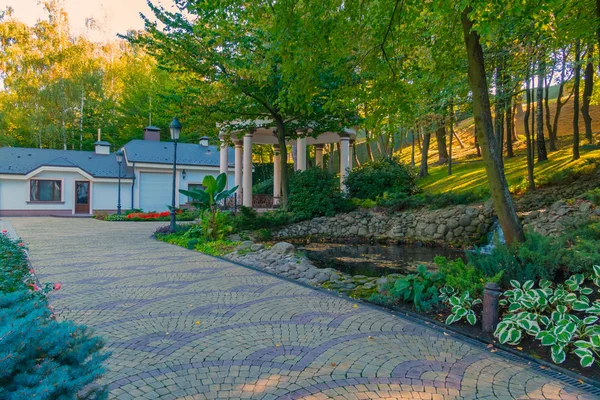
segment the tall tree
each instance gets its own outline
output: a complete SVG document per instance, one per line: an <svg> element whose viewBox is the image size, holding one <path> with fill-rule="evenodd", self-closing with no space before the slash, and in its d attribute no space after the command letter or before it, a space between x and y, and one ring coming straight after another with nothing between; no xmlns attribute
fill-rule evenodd
<svg viewBox="0 0 600 400"><path fill-rule="evenodd" d="M592 126L592 119L589 112L590 106L590 102L593 90L594 71L593 70L593 52L594 48L593 44L589 44L587 52L587 61L584 76L584 86L581 113L584 121L586 137L589 143L593 143Z"/></svg>
<svg viewBox="0 0 600 400"><path fill-rule="evenodd" d="M538 83L536 96L537 98L536 122L537 124L537 146L538 162L546 161L548 159L544 136L543 109L544 88L545 76L545 67L544 63L541 59L538 63L538 72L537 79Z"/></svg>
<svg viewBox="0 0 600 400"><path fill-rule="evenodd" d="M580 158L579 145L580 145L579 140L579 104L580 92L579 94L581 67L580 62L581 42L578 38L575 45L575 55L574 78L574 101L573 108L574 106L573 127L573 160L576 160Z"/></svg>
<svg viewBox="0 0 600 400"><path fill-rule="evenodd" d="M468 73L469 83L473 96L473 111L478 133L478 141L481 147L490 189L490 194L497 214L508 244L514 241L524 241L524 234L511 197L503 170L494 134L486 76L483 51L478 33L473 29L474 24L470 17L471 7L466 7L461 13L461 20L468 61Z"/></svg>

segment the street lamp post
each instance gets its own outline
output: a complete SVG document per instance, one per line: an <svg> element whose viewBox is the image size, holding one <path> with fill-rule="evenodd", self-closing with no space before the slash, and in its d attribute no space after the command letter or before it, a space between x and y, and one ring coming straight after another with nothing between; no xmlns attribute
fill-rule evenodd
<svg viewBox="0 0 600 400"><path fill-rule="evenodd" d="M180 134L181 129L182 127L177 118L175 116L169 126L171 137L173 141L174 146L173 167L172 201L170 216L170 232L174 234L176 227L176 213L175 209L176 189L176 166L177 148L177 144Z"/></svg>
<svg viewBox="0 0 600 400"><path fill-rule="evenodd" d="M123 159L123 152L120 148L116 153L116 158L118 165L118 196L117 211L117 215L121 215L121 167Z"/></svg>

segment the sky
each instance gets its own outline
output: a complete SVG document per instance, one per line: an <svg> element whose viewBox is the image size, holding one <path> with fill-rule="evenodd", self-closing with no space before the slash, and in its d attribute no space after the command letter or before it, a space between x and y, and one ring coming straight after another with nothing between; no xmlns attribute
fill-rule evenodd
<svg viewBox="0 0 600 400"><path fill-rule="evenodd" d="M87 36L92 40L101 41L114 39L119 32L123 34L130 29L143 29L143 21L139 15L140 11L147 16L153 16L145 0L61 0L68 14L73 34L86 34L85 22L86 18L92 17L102 26L100 31L94 32L87 32ZM30 25L34 24L39 18L45 18L46 14L40 0L0 0L0 11L9 6L14 9L14 17ZM173 4L172 0L153 1L165 5Z"/></svg>

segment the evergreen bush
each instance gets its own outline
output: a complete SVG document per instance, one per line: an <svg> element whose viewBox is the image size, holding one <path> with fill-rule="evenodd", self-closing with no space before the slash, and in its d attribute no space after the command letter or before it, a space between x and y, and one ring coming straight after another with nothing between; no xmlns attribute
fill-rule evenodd
<svg viewBox="0 0 600 400"><path fill-rule="evenodd" d="M291 177L288 204L288 210L294 214L293 221L298 221L308 219L319 216L331 216L337 213L350 210L353 206L343 196L339 189L339 182L327 171L320 168L312 168L304 171L298 171Z"/></svg>
<svg viewBox="0 0 600 400"><path fill-rule="evenodd" d="M349 197L361 199L368 199L375 200L379 197L383 196L386 191L389 194L401 193L407 196L413 195L419 191L417 184L417 176L413 168L400 162L398 158L384 158L384 159L368 162L356 167L350 171L344 182L347 188Z"/></svg>
<svg viewBox="0 0 600 400"><path fill-rule="evenodd" d="M24 246L21 242L16 242L0 234L0 399L12 400L33 398L46 399L101 399L107 397L106 387L93 384L104 372L102 362L108 357L108 353L100 353L104 343L101 338L92 336L91 332L83 325L77 325L69 321L58 322L53 316L44 293L50 286L43 290L37 286L33 273L29 269Z"/></svg>

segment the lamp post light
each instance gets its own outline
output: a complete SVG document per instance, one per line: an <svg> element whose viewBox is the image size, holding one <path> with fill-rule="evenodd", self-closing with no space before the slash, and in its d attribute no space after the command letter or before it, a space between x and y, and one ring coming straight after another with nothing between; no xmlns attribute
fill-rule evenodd
<svg viewBox="0 0 600 400"><path fill-rule="evenodd" d="M119 149L116 153L116 158L118 165L118 196L117 211L117 215L121 215L121 167L123 160L123 153L122 149Z"/></svg>
<svg viewBox="0 0 600 400"><path fill-rule="evenodd" d="M176 223L175 201L176 197L176 167L177 147L177 143L179 139L180 133L182 127L180 123L175 116L169 126L171 138L173 141L174 146L173 167L172 201L170 216L170 232L175 233Z"/></svg>

